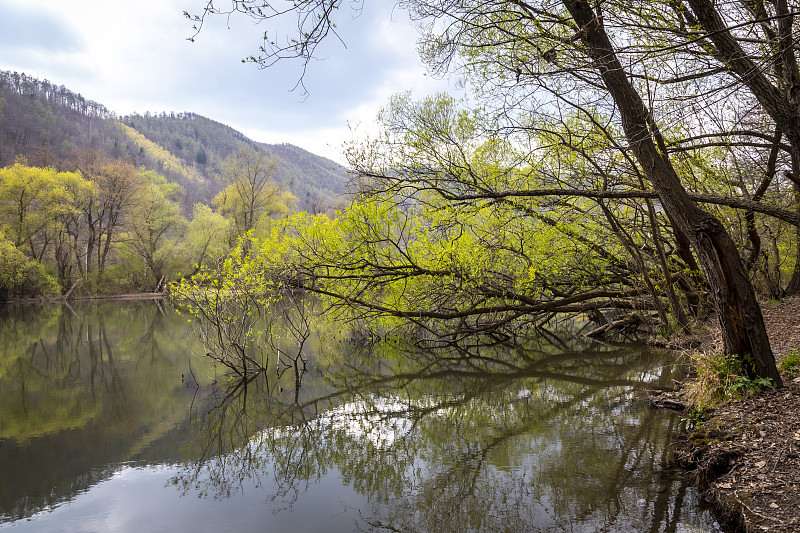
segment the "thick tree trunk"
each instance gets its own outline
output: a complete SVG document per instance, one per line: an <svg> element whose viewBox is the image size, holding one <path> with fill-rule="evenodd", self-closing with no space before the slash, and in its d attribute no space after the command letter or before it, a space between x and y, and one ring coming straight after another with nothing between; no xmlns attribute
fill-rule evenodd
<svg viewBox="0 0 800 533"><path fill-rule="evenodd" d="M742 364L751 377L771 378L778 386L782 384L769 343L761 311L744 265L732 240L719 220L699 208L689 196L670 161L661 135L641 97L626 76L602 23L586 0L562 0L580 29L579 34L587 52L601 76L620 113L625 134L639 162L659 197L662 206L678 229L688 236L709 284L721 326L725 353L738 355L745 364L751 356L754 365Z"/></svg>
<svg viewBox="0 0 800 533"><path fill-rule="evenodd" d="M791 11L786 0L776 0L774 4L777 23L777 35L774 26L775 20L761 20L761 26L771 28L765 32L773 39L777 38L777 49L774 57L770 57L768 62L775 70L779 85L774 85L764 73L764 65L753 60L741 47L730 31L713 0L686 0L691 8L697 21L715 47L715 54L725 65L730 73L749 89L764 111L775 121L777 128L785 134L792 148L793 170L795 176L800 176L797 160L800 147L800 74L795 53L793 27L795 16ZM800 271L796 268L784 294L795 294L800 292ZM761 18L767 12L762 8L754 11L756 18Z"/></svg>

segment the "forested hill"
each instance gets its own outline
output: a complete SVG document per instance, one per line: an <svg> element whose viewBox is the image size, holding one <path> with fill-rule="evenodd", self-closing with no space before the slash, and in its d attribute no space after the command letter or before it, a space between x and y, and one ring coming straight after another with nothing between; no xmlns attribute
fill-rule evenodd
<svg viewBox="0 0 800 533"><path fill-rule="evenodd" d="M255 142L233 128L194 113L171 113L151 114L147 113L143 115L136 114L123 117L122 122L141 134L148 140L172 153L188 167L193 168L206 179L213 180L221 173L222 162L237 149L251 145L260 147L280 160L276 180L287 185L300 202L300 209L311 211L325 208L335 204L339 196L343 194L346 177L346 168L330 160L289 144L272 145Z"/></svg>
<svg viewBox="0 0 800 533"><path fill-rule="evenodd" d="M0 71L0 166L12 165L17 155L24 155L33 164L41 166L62 165L74 152L94 147L110 152L115 145L114 139L119 137L116 124L118 118L102 105L73 92L63 86L14 72ZM123 155L119 149L117 155Z"/></svg>
<svg viewBox="0 0 800 533"><path fill-rule="evenodd" d="M94 149L114 159L120 159L161 173L170 181L178 183L184 188L181 203L187 213L195 202L209 203L222 188L220 177L222 161L239 148L250 145L259 146L280 159L275 181L286 185L299 200L299 209L311 211L324 210L338 204L346 179L345 168L332 161L288 144L272 145L257 143L230 127L194 113L136 114L119 118L104 106L71 91L63 86L14 72L0 71L0 167L11 165L18 155L25 156L31 165L56 167L60 170L75 170L81 153Z"/></svg>

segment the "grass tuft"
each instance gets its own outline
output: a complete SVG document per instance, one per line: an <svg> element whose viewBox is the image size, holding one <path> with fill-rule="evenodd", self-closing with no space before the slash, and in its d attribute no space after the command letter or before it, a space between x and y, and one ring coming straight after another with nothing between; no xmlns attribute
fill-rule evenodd
<svg viewBox="0 0 800 533"><path fill-rule="evenodd" d="M744 366L753 364L751 357L740 358L740 356L718 353L702 353L694 357L693 362L697 371L697 379L688 386L687 397L693 410L700 414L706 413L720 403L731 400L735 400L764 388L775 388L772 380L764 378L749 378ZM797 358L798 367L800 371L800 353Z"/></svg>
<svg viewBox="0 0 800 533"><path fill-rule="evenodd" d="M779 363L778 367L779 371L793 378L800 375L800 350L795 350L790 351Z"/></svg>

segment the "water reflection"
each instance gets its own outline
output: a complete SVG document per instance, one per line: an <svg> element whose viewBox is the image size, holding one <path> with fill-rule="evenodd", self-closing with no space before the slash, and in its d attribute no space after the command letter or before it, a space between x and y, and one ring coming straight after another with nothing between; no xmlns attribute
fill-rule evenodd
<svg viewBox="0 0 800 533"><path fill-rule="evenodd" d="M21 518L70 498L110 476L122 461L150 462L183 459L172 444L181 440L179 427L187 418L187 411L197 390L180 381L182 374L211 372L197 359L192 370L185 340L188 336L185 320L151 302L101 303L77 306L59 305L38 306L30 305L0 307L0 456L0 516L4 520Z"/></svg>
<svg viewBox="0 0 800 533"><path fill-rule="evenodd" d="M670 387L682 372L653 353L629 346L609 347L538 341L523 348L456 346L427 351L397 343L366 348L309 337L307 370L298 389L291 373L266 372L243 388L225 382L206 359L195 356L190 341L193 325L167 307L148 302L0 308L0 527L24 531L283 531L676 531L720 531L682 479L669 471L670 443L678 418L648 408L633 397L637 388Z"/></svg>
<svg viewBox="0 0 800 533"><path fill-rule="evenodd" d="M337 357L319 362L325 382L308 388L318 393L298 400L269 386L269 382L223 398L198 423L202 445L198 459L174 480L185 492L197 490L217 498L271 478L274 500L289 508L310 486L334 468L356 492L367 496L369 504L359 511L359 529L389 531L666 531L712 530L716 527L679 478L669 475L669 445L678 419L647 408L632 398L635 389L645 387L669 387L680 374L676 365L662 365L660 356L632 348L570 350L490 348L428 351L386 345L351 355L345 365Z"/></svg>

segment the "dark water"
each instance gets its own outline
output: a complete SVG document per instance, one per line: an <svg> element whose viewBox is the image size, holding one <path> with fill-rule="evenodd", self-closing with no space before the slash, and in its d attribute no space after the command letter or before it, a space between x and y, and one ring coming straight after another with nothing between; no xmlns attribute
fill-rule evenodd
<svg viewBox="0 0 800 533"><path fill-rule="evenodd" d="M192 341L192 324L164 304L137 302L57 306L16 306L0 308L0 530L49 532L386 531L721 532L681 473L670 469L671 442L680 420L672 414L650 409L635 397L637 388L670 386L681 373L665 356L629 347L531 345L523 349L485 348L432 354L397 345L362 351L328 338L314 346L316 354L298 392L291 375L269 375L234 393Z"/></svg>

